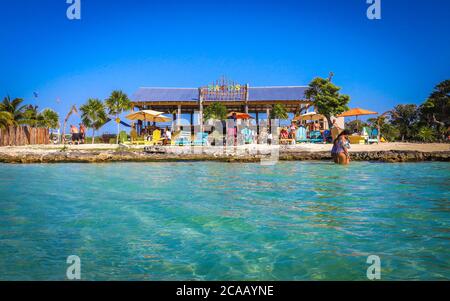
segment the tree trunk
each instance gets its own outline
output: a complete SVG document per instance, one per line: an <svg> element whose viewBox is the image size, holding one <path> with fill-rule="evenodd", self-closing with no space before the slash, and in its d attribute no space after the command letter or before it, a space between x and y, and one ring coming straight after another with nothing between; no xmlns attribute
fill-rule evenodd
<svg viewBox="0 0 450 301"><path fill-rule="evenodd" d="M377 132L378 130L377 138L378 142L380 142L381 136L381 127L378 123L377 126Z"/></svg>
<svg viewBox="0 0 450 301"><path fill-rule="evenodd" d="M93 129L92 132L93 133L92 136L92 144L94 144L95 140L95 129Z"/></svg>
<svg viewBox="0 0 450 301"><path fill-rule="evenodd" d="M329 129L331 132L332 125L333 125L331 120L331 116L327 115L324 116L326 117L328 124Z"/></svg>
<svg viewBox="0 0 450 301"><path fill-rule="evenodd" d="M120 124L118 121L117 123L118 115L116 115L117 129L117 130L116 144L119 144L119 138L120 128Z"/></svg>
<svg viewBox="0 0 450 301"><path fill-rule="evenodd" d="M67 122L65 121L63 125L61 140L61 144L62 142L64 146L66 143L65 134L66 124Z"/></svg>

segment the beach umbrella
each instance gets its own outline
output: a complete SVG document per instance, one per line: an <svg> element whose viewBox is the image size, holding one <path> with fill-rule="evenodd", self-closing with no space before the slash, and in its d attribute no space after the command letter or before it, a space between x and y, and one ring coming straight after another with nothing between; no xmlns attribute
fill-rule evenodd
<svg viewBox="0 0 450 301"><path fill-rule="evenodd" d="M163 112L156 111L152 110L142 110L130 114L126 116L127 119L132 120L141 120L147 122L147 121L152 122L167 122L171 121L171 118L163 115L162 116Z"/></svg>
<svg viewBox="0 0 450 301"><path fill-rule="evenodd" d="M310 120L321 120L325 118L324 116L315 112L309 112L302 115L295 116L293 120L295 121Z"/></svg>
<svg viewBox="0 0 450 301"><path fill-rule="evenodd" d="M354 108L339 115L336 117L351 117L355 116L356 118L355 120L357 121L358 120L358 116L370 115L374 115L379 114L376 112L367 110L359 108Z"/></svg>
<svg viewBox="0 0 450 301"><path fill-rule="evenodd" d="M374 115L379 114L376 112L367 110L359 108L355 108L338 115L338 117L351 117L356 116L356 119L358 116L367 115Z"/></svg>
<svg viewBox="0 0 450 301"><path fill-rule="evenodd" d="M236 119L253 119L253 117L247 113L236 112L232 112L227 115L228 118L233 117L233 114L236 114Z"/></svg>

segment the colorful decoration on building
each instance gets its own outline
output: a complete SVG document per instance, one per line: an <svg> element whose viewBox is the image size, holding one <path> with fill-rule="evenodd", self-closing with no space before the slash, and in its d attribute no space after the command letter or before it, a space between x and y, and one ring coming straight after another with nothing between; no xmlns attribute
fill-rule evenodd
<svg viewBox="0 0 450 301"><path fill-rule="evenodd" d="M200 94L203 101L245 101L247 98L247 85L241 85L223 78L211 84L206 87L200 88Z"/></svg>

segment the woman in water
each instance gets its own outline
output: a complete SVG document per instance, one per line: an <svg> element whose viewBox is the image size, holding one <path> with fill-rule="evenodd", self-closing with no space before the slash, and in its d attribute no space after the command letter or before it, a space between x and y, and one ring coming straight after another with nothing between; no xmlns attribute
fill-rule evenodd
<svg viewBox="0 0 450 301"><path fill-rule="evenodd" d="M345 165L349 164L350 160L348 149L350 147L348 143L348 137L349 133L346 129L344 131L340 133L333 143L333 147L331 153L335 163L343 165Z"/></svg>

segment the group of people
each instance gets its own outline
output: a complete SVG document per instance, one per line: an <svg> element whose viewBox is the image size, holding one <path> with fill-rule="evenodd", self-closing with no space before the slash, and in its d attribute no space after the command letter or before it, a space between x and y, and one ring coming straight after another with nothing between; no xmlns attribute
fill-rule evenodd
<svg viewBox="0 0 450 301"><path fill-rule="evenodd" d="M84 144L85 142L86 128L81 122L78 127L74 125L70 125L70 129L71 139L73 144Z"/></svg>

